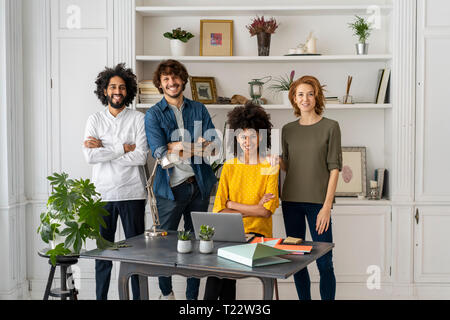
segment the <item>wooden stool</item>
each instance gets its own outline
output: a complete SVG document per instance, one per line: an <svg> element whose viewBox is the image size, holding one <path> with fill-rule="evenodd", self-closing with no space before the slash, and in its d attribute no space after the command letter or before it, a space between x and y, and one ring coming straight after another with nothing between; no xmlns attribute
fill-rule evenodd
<svg viewBox="0 0 450 320"><path fill-rule="evenodd" d="M78 290L75 288L71 266L78 262L78 256L58 256L56 259L56 265L52 265L49 256L44 253L48 250L38 251L39 256L49 259L48 262L51 266L46 288L43 300L48 300L49 296L56 297L60 297L62 301L67 299L65 298L70 298L70 300L77 300ZM60 267L61 277L60 282L61 288L51 289L51 288L54 277L55 272L58 265ZM70 288L67 288L67 281L71 282L70 283Z"/></svg>

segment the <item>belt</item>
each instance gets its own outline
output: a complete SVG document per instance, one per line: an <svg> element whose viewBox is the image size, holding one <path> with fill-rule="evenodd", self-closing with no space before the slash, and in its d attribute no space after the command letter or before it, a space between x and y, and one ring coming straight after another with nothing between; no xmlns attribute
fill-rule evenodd
<svg viewBox="0 0 450 320"><path fill-rule="evenodd" d="M192 183L196 182L195 176L193 176L189 177L185 182L188 183Z"/></svg>

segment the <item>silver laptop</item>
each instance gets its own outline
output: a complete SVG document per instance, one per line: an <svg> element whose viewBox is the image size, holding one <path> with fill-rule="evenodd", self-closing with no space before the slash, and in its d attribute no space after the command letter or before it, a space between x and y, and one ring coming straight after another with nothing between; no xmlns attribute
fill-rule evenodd
<svg viewBox="0 0 450 320"><path fill-rule="evenodd" d="M201 212L191 212L191 216L195 234L197 240L199 240L199 231L201 225L208 225L215 228L215 233L212 240L221 241L225 241L245 243L251 240L255 236L252 234L245 234L242 215L235 213L223 213Z"/></svg>

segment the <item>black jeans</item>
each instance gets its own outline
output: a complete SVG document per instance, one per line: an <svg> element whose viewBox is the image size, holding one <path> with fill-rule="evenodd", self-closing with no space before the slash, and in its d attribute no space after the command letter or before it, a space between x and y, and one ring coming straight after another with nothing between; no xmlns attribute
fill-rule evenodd
<svg viewBox="0 0 450 320"><path fill-rule="evenodd" d="M194 232L191 216L191 211L207 212L209 204L209 199L202 199L201 194L196 181L190 182L187 181L171 189L172 190L175 200L171 200L157 197L157 205L161 227L162 229L169 230L177 230L182 216L183 217L184 223L184 230ZM199 292L200 279L191 277L187 279L186 294L186 300L197 300ZM159 279L159 285L162 295L169 295L172 291L172 278L170 277L161 276Z"/></svg>
<svg viewBox="0 0 450 320"><path fill-rule="evenodd" d="M222 279L215 277L208 277L205 288L204 300L236 300L236 280L224 278ZM263 235L256 233L251 233L258 237L264 237Z"/></svg>
<svg viewBox="0 0 450 320"><path fill-rule="evenodd" d="M120 215L126 239L145 233L145 206L146 200L129 200L127 201L108 202L104 208L111 214L103 218L108 228L100 227L100 233L102 237L109 241L114 242L114 240L117 224L117 220ZM109 288L112 265L112 261L96 260L95 263L96 285L96 296L97 300L107 300L107 296ZM133 297L134 300L139 300L140 298L138 275L133 275L131 278Z"/></svg>
<svg viewBox="0 0 450 320"><path fill-rule="evenodd" d="M293 202L282 201L282 208L286 234L288 236L305 239L306 227L306 219L307 219L311 236L313 241L333 243L332 230L332 226L331 217L328 230L319 235L316 230L316 224L317 216L323 206L320 204ZM320 293L322 300L335 300L336 282L332 259L332 250L316 261L317 266L320 274ZM306 267L293 275L299 299L302 300L311 300L310 285L310 276Z"/></svg>

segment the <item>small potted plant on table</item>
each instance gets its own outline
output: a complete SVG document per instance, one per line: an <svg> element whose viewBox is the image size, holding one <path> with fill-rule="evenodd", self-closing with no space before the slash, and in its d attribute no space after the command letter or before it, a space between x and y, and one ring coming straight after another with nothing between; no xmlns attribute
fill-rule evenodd
<svg viewBox="0 0 450 320"><path fill-rule="evenodd" d="M207 225L201 225L199 233L200 240L200 244L199 249L201 253L210 253L212 252L214 247L212 238L214 235L215 231L214 227L211 227Z"/></svg>
<svg viewBox="0 0 450 320"><path fill-rule="evenodd" d="M178 231L178 235L177 250L179 253L188 253L192 251L191 234L191 232L182 230L183 231Z"/></svg>
<svg viewBox="0 0 450 320"><path fill-rule="evenodd" d="M170 42L171 52L172 56L184 56L186 52L186 45L189 40L194 37L194 35L186 30L182 30L181 28L176 28L178 29L173 29L172 32L167 32L163 34L163 36L171 40Z"/></svg>

